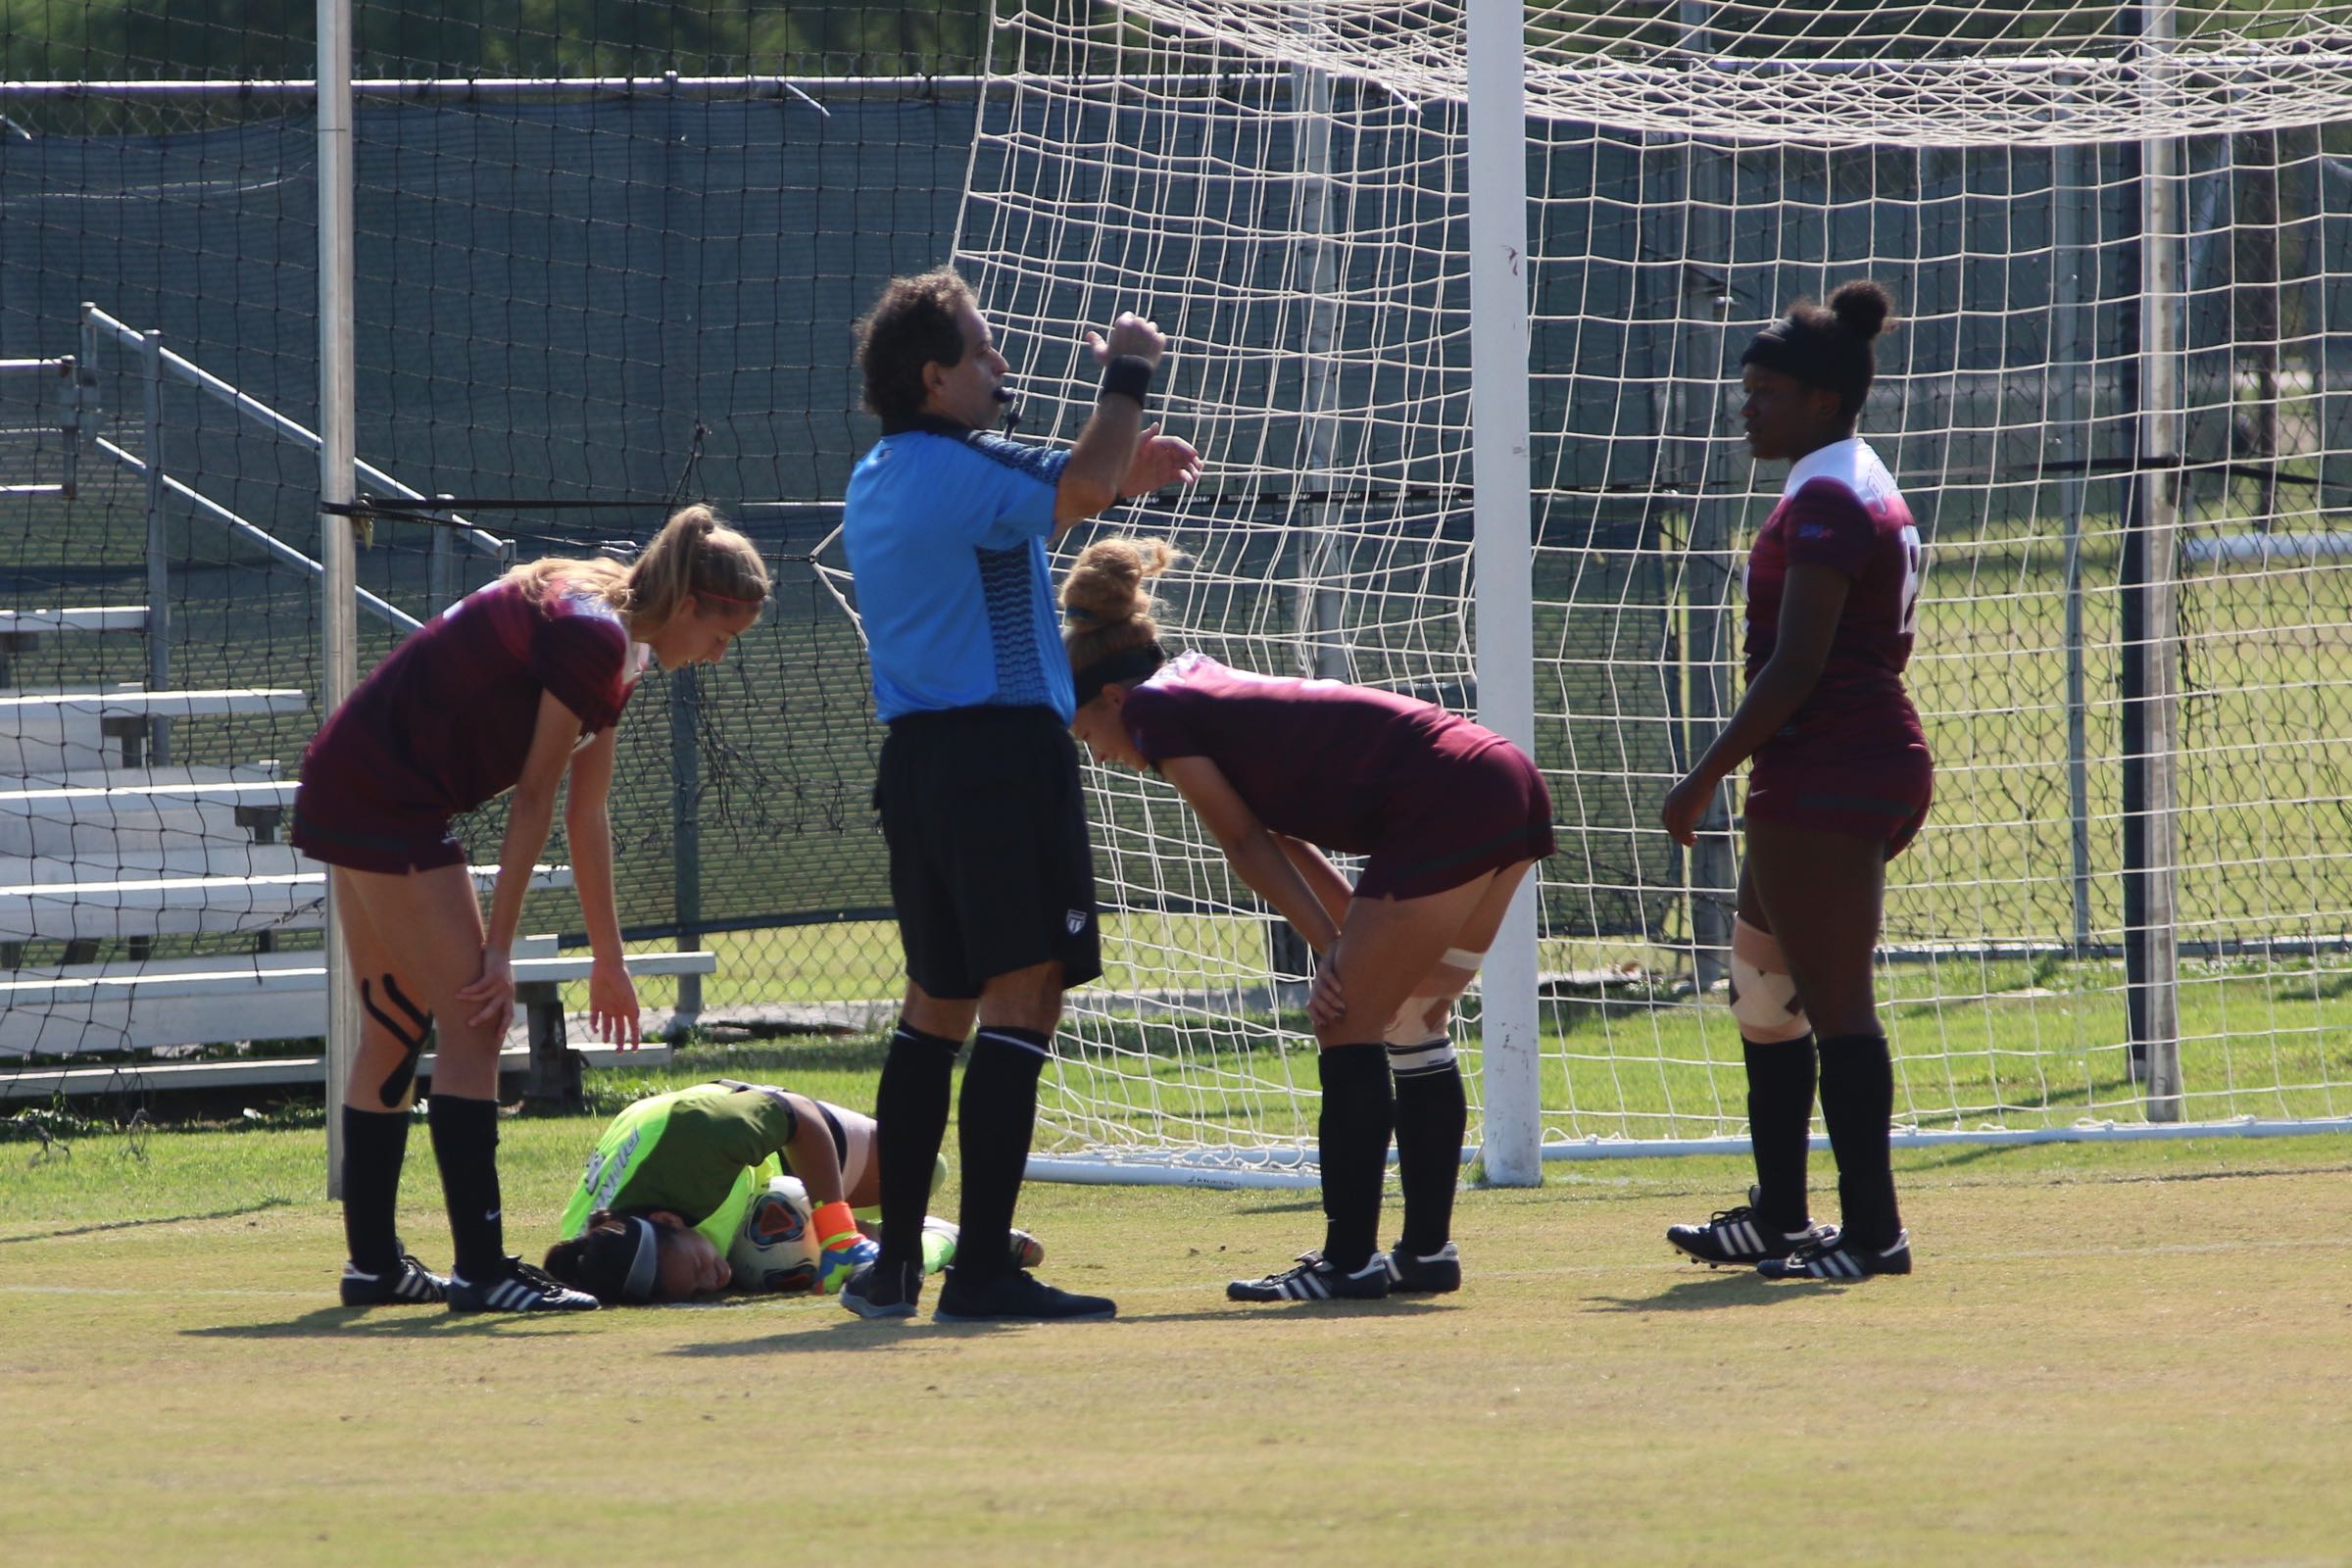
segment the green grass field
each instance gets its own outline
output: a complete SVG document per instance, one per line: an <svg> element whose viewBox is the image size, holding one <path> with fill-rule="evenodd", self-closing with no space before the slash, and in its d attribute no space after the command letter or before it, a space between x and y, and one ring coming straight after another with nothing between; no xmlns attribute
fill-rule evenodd
<svg viewBox="0 0 2352 1568"><path fill-rule="evenodd" d="M2352 1230L2342 1217L2352 1140L2328 1138L1899 1155L1919 1273L1856 1286L1776 1286L1678 1263L1658 1233L1730 1200L1746 1174L1729 1159L1552 1166L1542 1190L1465 1192L1457 1218L1470 1277L1458 1297L1336 1306L1246 1309L1223 1302L1222 1280L1283 1262L1319 1232L1312 1195L1031 1186L1022 1214L1049 1245L1048 1277L1119 1297L1119 1323L992 1329L856 1322L826 1300L774 1300L523 1323L331 1304L341 1242L316 1128L92 1135L41 1159L29 1142L0 1143L0 1532L11 1563L949 1560L982 1563L2342 1563L2341 1459L2352 1443ZM512 1245L538 1248L598 1124L581 1118L511 1121L502 1152ZM785 1047L755 1065L851 1104L871 1099L865 1047ZM446 1260L437 1188L420 1129L413 1142L403 1228L428 1260Z"/></svg>

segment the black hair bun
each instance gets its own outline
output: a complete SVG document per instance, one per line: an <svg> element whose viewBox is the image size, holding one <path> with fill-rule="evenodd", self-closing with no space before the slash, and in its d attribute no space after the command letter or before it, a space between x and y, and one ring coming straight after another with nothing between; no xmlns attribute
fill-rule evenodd
<svg viewBox="0 0 2352 1568"><path fill-rule="evenodd" d="M1831 296L1829 308L1842 325L1857 338L1867 342L1879 336L1892 313L1893 304L1891 296L1884 286L1872 280L1854 280L1839 286Z"/></svg>

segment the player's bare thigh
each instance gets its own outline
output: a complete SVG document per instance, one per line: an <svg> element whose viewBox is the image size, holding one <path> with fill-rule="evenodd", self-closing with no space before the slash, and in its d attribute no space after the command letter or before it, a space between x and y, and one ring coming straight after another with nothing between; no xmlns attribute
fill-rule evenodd
<svg viewBox="0 0 2352 1568"><path fill-rule="evenodd" d="M380 1109L379 1089L410 1050L408 1040L395 1035L385 1020L400 1024L404 1035L420 1017L430 1023L437 1039L436 1085L442 1092L471 1099L495 1099L498 1052L504 1031L468 1022L474 1009L457 1001L456 992L480 976L483 929L471 877L466 865L450 865L396 875L333 867L340 919L358 980L366 982L375 1008L363 1007L362 1045L346 1094L350 1104Z"/></svg>
<svg viewBox="0 0 2352 1568"><path fill-rule="evenodd" d="M1499 873L1488 872L1457 887L1412 899L1353 899L1327 961L1337 968L1345 1015L1316 1027L1321 1047L1380 1041L1404 1001L1413 996L1482 906Z"/></svg>
<svg viewBox="0 0 2352 1568"><path fill-rule="evenodd" d="M1742 915L1752 903L1766 918L1756 923L1776 937L1816 1032L1825 1037L1877 1031L1874 961L1883 909L1886 862L1883 840L1752 817L1746 825L1746 856L1741 874Z"/></svg>
<svg viewBox="0 0 2352 1568"><path fill-rule="evenodd" d="M1479 903L1452 940L1451 949L1483 957L1494 942L1513 898L1536 862L1531 858L1495 872ZM1447 1030L1454 1003L1477 977L1477 966L1448 963L1442 957L1407 996L1438 999L1421 1017L1421 1025L1432 1038Z"/></svg>

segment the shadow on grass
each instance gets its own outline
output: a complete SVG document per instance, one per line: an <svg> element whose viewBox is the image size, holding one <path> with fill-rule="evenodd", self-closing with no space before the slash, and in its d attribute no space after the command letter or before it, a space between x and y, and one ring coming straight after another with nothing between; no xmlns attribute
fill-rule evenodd
<svg viewBox="0 0 2352 1568"><path fill-rule="evenodd" d="M868 1321L845 1316L837 1321L755 1339L679 1346L663 1353L692 1358L718 1358L803 1352L857 1352L918 1348L949 1340L965 1340L1031 1331L1073 1334L1115 1333L1120 1325L1305 1321L1326 1321L1341 1317L1425 1316L1452 1309L1435 1301L1406 1301L1390 1300L1276 1303L1269 1312L1239 1311L1232 1307L1124 1313L1114 1321L1074 1323L1008 1322L1001 1323L942 1323L930 1318Z"/></svg>
<svg viewBox="0 0 2352 1568"><path fill-rule="evenodd" d="M180 1330L184 1337L235 1340L269 1340L314 1338L379 1338L476 1337L527 1323L536 1328L556 1317L575 1314L454 1313L439 1309L410 1310L342 1307L338 1305L316 1309L293 1318L271 1322L225 1324Z"/></svg>
<svg viewBox="0 0 2352 1568"><path fill-rule="evenodd" d="M206 1212L102 1222L54 1230L0 1236L0 1245L67 1238L159 1225L190 1223L238 1217L291 1204L292 1199L270 1198L253 1203Z"/></svg>
<svg viewBox="0 0 2352 1568"><path fill-rule="evenodd" d="M1791 1299L1810 1298L1818 1290L1767 1282L1751 1273L1724 1273L1711 1270L1707 1275L1680 1281L1651 1297L1589 1297L1581 1304L1591 1310L1621 1313L1674 1312L1740 1308ZM1844 1287L1828 1282L1806 1282L1818 1287L1827 1283L1839 1292Z"/></svg>

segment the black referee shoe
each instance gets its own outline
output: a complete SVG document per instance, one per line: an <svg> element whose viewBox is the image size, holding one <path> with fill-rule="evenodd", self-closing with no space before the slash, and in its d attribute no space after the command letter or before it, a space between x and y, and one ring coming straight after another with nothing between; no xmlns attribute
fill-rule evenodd
<svg viewBox="0 0 2352 1568"><path fill-rule="evenodd" d="M936 1321L953 1322L1108 1320L1115 1317L1116 1305L1110 1298L1074 1294L1047 1285L1025 1270L1015 1269L975 1281L967 1281L961 1268L950 1267L934 1315Z"/></svg>
<svg viewBox="0 0 2352 1568"><path fill-rule="evenodd" d="M1879 1275L1906 1275L1913 1271L1907 1229L1902 1231L1884 1249L1852 1244L1844 1234L1798 1249L1786 1257L1766 1260L1756 1266L1762 1278L1773 1280L1806 1279L1850 1280Z"/></svg>
<svg viewBox="0 0 2352 1568"><path fill-rule="evenodd" d="M1440 1294L1459 1291L1461 1284L1461 1268L1457 1245L1449 1241L1432 1254L1418 1255L1409 1252L1400 1240L1389 1252L1392 1276L1391 1294Z"/></svg>
<svg viewBox="0 0 2352 1568"><path fill-rule="evenodd" d="M1715 1213L1703 1224L1670 1226L1665 1235L1671 1246L1694 1259L1714 1267L1759 1265L1768 1260L1784 1258L1803 1248L1835 1239L1836 1227L1813 1225L1809 1220L1793 1232L1765 1218L1754 1205L1761 1190L1750 1186L1750 1203Z"/></svg>
<svg viewBox="0 0 2352 1568"><path fill-rule="evenodd" d="M344 1306L355 1307L387 1304L439 1304L447 1299L447 1280L430 1273L416 1257L400 1250L396 1266L377 1272L367 1272L347 1260L340 1280L340 1299Z"/></svg>
<svg viewBox="0 0 2352 1568"><path fill-rule="evenodd" d="M879 1261L861 1266L854 1272L838 1294L843 1308L866 1319L913 1316L921 1294L922 1269L919 1263L883 1263Z"/></svg>

